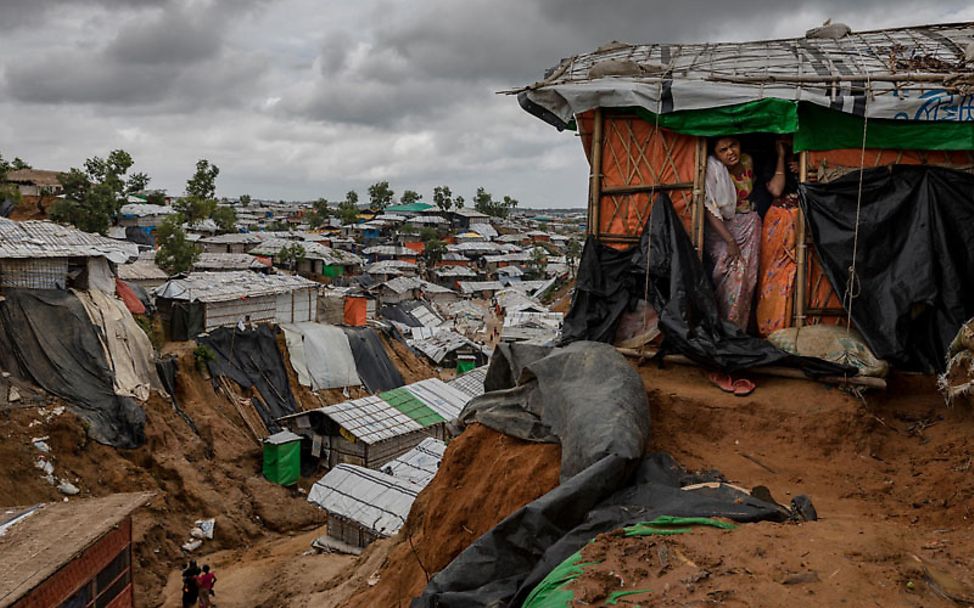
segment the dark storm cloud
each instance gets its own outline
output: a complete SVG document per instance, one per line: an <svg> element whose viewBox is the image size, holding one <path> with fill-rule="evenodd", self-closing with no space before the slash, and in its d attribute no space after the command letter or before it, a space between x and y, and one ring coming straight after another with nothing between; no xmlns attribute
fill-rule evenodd
<svg viewBox="0 0 974 608"><path fill-rule="evenodd" d="M411 118L427 118L446 106L464 104L483 98L485 91L539 80L545 69L556 64L564 57L591 50L612 39L633 42L688 42L758 38L796 14L796 6L770 0L749 0L731 3L693 1L648 3L640 0L622 0L609 3L586 0L478 0L435 0L421 4L383 4L385 11L377 12L364 51L347 36L328 39L322 46L318 61L320 73L310 75L314 84L285 102L284 109L315 120L384 125L395 124ZM851 5L845 0L824 0L806 8L819 15L862 16L863 22L879 8L886 15L909 9L913 2L872 0ZM798 36L817 22L785 27L787 35Z"/></svg>
<svg viewBox="0 0 974 608"><path fill-rule="evenodd" d="M226 52L224 43L228 22L255 2L217 3L206 5L168 3L164 8L119 15L115 20L100 23L104 42L96 47L85 40L71 47L40 51L8 65L5 71L5 87L9 96L22 102L49 104L102 104L108 106L147 105L170 110L197 107L200 103L213 100L232 103L249 85L259 82L261 73L266 67L260 56ZM150 5L149 0L135 1L105 0L105 5L123 5L140 9Z"/></svg>

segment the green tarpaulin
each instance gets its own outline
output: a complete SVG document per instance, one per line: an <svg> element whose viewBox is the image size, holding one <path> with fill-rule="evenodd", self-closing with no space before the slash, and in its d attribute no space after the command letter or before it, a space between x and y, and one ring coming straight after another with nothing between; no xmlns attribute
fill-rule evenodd
<svg viewBox="0 0 974 608"><path fill-rule="evenodd" d="M571 556L550 572L533 590L523 604L523 608L566 608L571 605L574 599L574 591L566 587L592 567L601 562L584 562L582 556L583 549ZM649 522L642 522L622 529L626 537L655 535L660 536L689 533L693 526L707 526L727 530L735 529L735 524L711 518L661 516ZM619 590L608 598L607 605L615 605L623 596L651 593L648 589Z"/></svg>
<svg viewBox="0 0 974 608"><path fill-rule="evenodd" d="M443 418L428 406L417 398L403 386L402 387L381 393L378 396L387 403L418 423L423 427L427 427L437 423L444 422Z"/></svg>
<svg viewBox="0 0 974 608"><path fill-rule="evenodd" d="M686 110L657 115L643 108L633 108L622 111L636 114L649 122L682 134L707 137L753 133L793 134L795 151L861 148L864 131L864 121L861 117L809 103L799 103L773 98L753 102L701 110ZM913 120L871 119L866 126L866 144L869 148L915 150L974 150L974 121L919 121Z"/></svg>

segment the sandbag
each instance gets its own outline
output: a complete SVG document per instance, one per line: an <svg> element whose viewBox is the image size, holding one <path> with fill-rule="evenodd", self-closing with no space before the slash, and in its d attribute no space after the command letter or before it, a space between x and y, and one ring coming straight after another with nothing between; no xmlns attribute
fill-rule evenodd
<svg viewBox="0 0 974 608"><path fill-rule="evenodd" d="M879 359L872 353L859 333L854 329L830 325L813 325L800 328L786 328L775 331L768 337L768 341L777 347L792 354L817 358L842 365L855 367L861 376L884 377L889 373L889 363Z"/></svg>

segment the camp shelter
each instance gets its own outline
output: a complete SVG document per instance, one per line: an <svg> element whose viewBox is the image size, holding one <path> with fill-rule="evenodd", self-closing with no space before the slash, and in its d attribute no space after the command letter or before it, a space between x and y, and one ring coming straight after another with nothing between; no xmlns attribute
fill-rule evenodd
<svg viewBox="0 0 974 608"><path fill-rule="evenodd" d="M283 486L290 486L296 484L300 477L300 458L301 436L285 429L264 439L263 444L263 456L262 471L265 479Z"/></svg>
<svg viewBox="0 0 974 608"><path fill-rule="evenodd" d="M424 487L429 483L435 475L442 460L447 446L443 441L433 438L426 438L411 450L395 459L383 467L382 471L396 478L406 480Z"/></svg>
<svg viewBox="0 0 974 608"><path fill-rule="evenodd" d="M149 502L152 493L128 493L24 507L0 507L0 608L25 608L53 606L129 608L136 605L133 582L138 566L132 551L132 513Z"/></svg>
<svg viewBox="0 0 974 608"><path fill-rule="evenodd" d="M328 514L327 532L329 536L353 547L364 547L375 540L394 535L402 527L414 501L422 487L412 482L360 466L345 464L339 464L313 485L308 494L308 501L322 507Z"/></svg>
<svg viewBox="0 0 974 608"><path fill-rule="evenodd" d="M447 439L446 423L455 419L470 399L469 395L434 378L393 389L374 395L282 417L279 422L295 432L310 440L310 455L330 468L343 462L371 468L378 468L411 449L427 437Z"/></svg>
<svg viewBox="0 0 974 608"><path fill-rule="evenodd" d="M451 368L456 367L460 357L466 356L471 357L476 365L484 365L489 357L489 350L485 347L448 328L442 327L414 327L410 329L411 337L406 340L407 345L426 356L432 363L440 367Z"/></svg>
<svg viewBox="0 0 974 608"><path fill-rule="evenodd" d="M265 322L288 323L311 321L316 319L318 284L298 276L262 274L249 271L231 271L227 272L195 272L177 276L154 290L156 301L170 340L186 340L219 327L235 326L239 323L261 323Z"/></svg>
<svg viewBox="0 0 974 608"><path fill-rule="evenodd" d="M448 382L450 386L466 394L471 398L483 395L485 391L484 384L488 367L485 365L476 368L459 376Z"/></svg>
<svg viewBox="0 0 974 608"><path fill-rule="evenodd" d="M291 247L300 247L303 252L296 261L296 271L303 274L312 275L318 275L332 278L356 273L362 269L362 258L353 253L329 247L317 242L292 240L281 238L272 238L265 241L250 250L253 255L265 256L273 259L275 264L280 264L280 254L283 249Z"/></svg>
<svg viewBox="0 0 974 608"><path fill-rule="evenodd" d="M210 271L219 272L248 270L266 272L270 270L270 263L249 253L217 253L203 252L192 266L194 271Z"/></svg>
<svg viewBox="0 0 974 608"><path fill-rule="evenodd" d="M962 322L974 314L974 297L969 288L974 237L970 171L974 164L974 105L965 50L974 36L974 22L856 32L836 38L810 35L800 38L734 43L678 44L608 44L593 52L571 56L547 72L543 80L514 91L522 108L559 129L577 130L590 164L587 230L598 242L620 249L638 244L657 196L667 195L699 254L704 244L704 182L708 137L745 134L790 135L798 163L802 206L776 213L777 236L762 243L765 254L779 262L779 295L758 300L758 324L766 331L811 323L844 321L848 315L876 354L898 365L929 371L941 365L947 344ZM913 276L905 286L892 275Z"/></svg>
<svg viewBox="0 0 974 608"><path fill-rule="evenodd" d="M349 295L345 295L343 302L343 319L345 325L353 327L362 327L366 326L369 299L363 296Z"/></svg>
<svg viewBox="0 0 974 608"><path fill-rule="evenodd" d="M56 289L77 288L82 289L97 288L111 294L115 291L113 265L124 264L136 260L139 254L137 245L104 237L47 221L14 221L0 217L0 288Z"/></svg>

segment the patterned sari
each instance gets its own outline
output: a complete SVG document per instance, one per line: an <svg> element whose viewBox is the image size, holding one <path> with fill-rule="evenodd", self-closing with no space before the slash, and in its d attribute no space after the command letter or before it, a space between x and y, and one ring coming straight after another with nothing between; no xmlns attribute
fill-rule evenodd
<svg viewBox="0 0 974 608"><path fill-rule="evenodd" d="M723 317L744 331L748 328L754 293L757 282L762 228L761 219L748 198L753 190L753 161L749 155L743 154L741 160L744 169L738 177L730 173L737 192L737 207L734 217L723 222L725 226L733 237L741 253L741 257L735 261L730 259L726 242L713 230L707 231L705 237L705 249L714 265L712 276L716 291L719 309Z"/></svg>

